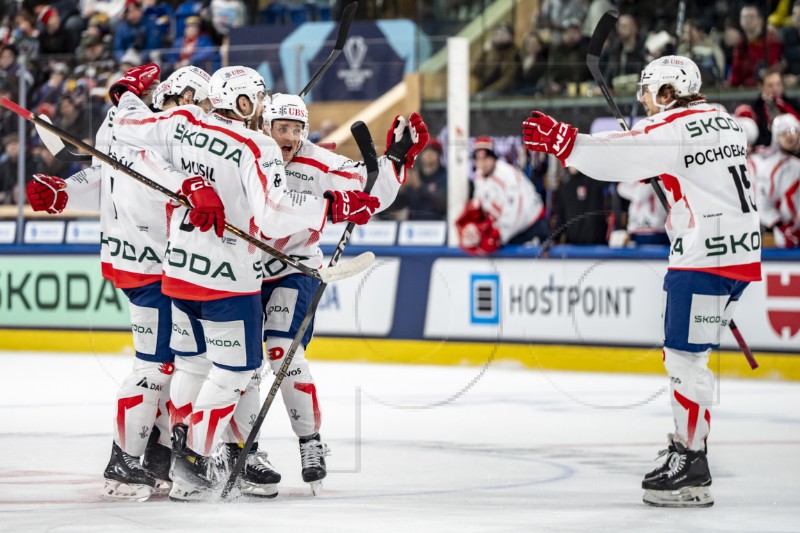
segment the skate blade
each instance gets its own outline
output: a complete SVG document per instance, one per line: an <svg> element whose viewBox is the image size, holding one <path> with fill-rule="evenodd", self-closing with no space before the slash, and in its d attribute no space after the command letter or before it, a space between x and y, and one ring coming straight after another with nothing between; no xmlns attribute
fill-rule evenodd
<svg viewBox="0 0 800 533"><path fill-rule="evenodd" d="M146 485L137 485L121 483L120 481L106 479L104 486L101 490L101 497L105 499L119 501L130 501L143 502L148 500L153 493L153 487Z"/></svg>
<svg viewBox="0 0 800 533"><path fill-rule="evenodd" d="M673 508L686 507L710 507L715 503L708 487L687 487L673 491L644 490L643 500L646 504L657 507L669 507Z"/></svg>
<svg viewBox="0 0 800 533"><path fill-rule="evenodd" d="M216 491L197 486L191 483L187 483L180 480L180 478L173 478L172 487L168 494L171 501L184 502L204 502L213 501L219 499L220 490Z"/></svg>
<svg viewBox="0 0 800 533"><path fill-rule="evenodd" d="M313 481L308 483L313 495L318 496L322 491L323 483L322 485L322 480L318 480L320 481Z"/></svg>
<svg viewBox="0 0 800 533"><path fill-rule="evenodd" d="M166 480L156 479L156 484L151 497L163 497L168 496L171 490L172 486L172 481Z"/></svg>
<svg viewBox="0 0 800 533"><path fill-rule="evenodd" d="M239 485L242 495L265 498L275 498L278 494L278 484L255 484L242 480Z"/></svg>

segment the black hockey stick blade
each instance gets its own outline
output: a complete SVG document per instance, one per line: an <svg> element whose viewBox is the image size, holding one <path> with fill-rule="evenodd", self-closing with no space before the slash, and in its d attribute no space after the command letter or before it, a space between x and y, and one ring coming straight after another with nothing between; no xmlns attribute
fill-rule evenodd
<svg viewBox="0 0 800 533"><path fill-rule="evenodd" d="M88 154L81 154L70 151L61 138L38 124L34 124L37 133L45 146L53 155L57 159L61 161L71 162L80 161L80 162L91 161L92 156ZM52 125L52 121L46 115L40 114L37 118Z"/></svg>
<svg viewBox="0 0 800 533"><path fill-rule="evenodd" d="M600 71L599 60L604 44L609 36L616 26L618 14L615 10L609 10L602 16L595 29L592 35L588 49L586 63L590 72L623 130L627 130L628 128L623 116L610 94L608 87Z"/></svg>
<svg viewBox="0 0 800 533"><path fill-rule="evenodd" d="M314 88L321 78L341 53L345 44L349 30L350 25L354 17L359 2L353 2L345 7L341 19L337 39L334 48L329 56L323 64L300 92L299 95L302 99Z"/></svg>
<svg viewBox="0 0 800 533"><path fill-rule="evenodd" d="M283 362L263 403L260 411L253 423L248 436L230 473L221 493L221 499L227 499L245 465L247 456L252 448L265 419L296 352L309 326L328 283L323 282L318 287L296 333L291 345L285 354ZM367 127L363 122L359 121L351 125L351 131L362 153L368 172L368 176L364 191L369 192L374 184L378 173L378 163L374 143ZM333 254L328 268L336 266L353 230L354 223L349 222Z"/></svg>

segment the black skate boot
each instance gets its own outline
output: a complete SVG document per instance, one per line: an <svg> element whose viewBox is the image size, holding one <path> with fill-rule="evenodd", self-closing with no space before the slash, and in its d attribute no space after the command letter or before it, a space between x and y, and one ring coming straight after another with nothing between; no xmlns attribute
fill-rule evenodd
<svg viewBox="0 0 800 533"><path fill-rule="evenodd" d="M688 450L682 443L673 441L674 451L668 453L666 461L662 468L652 472L642 481L642 487L645 491L643 501L649 505L661 507L708 507L714 504L709 488L712 482L705 451Z"/></svg>
<svg viewBox="0 0 800 533"><path fill-rule="evenodd" d="M316 495L321 491L322 481L327 475L325 456L329 455L329 450L326 444L322 443L319 433L308 436L299 438L299 443L302 467L302 480L309 483L313 494Z"/></svg>
<svg viewBox="0 0 800 533"><path fill-rule="evenodd" d="M274 468L268 460L267 452L258 450L258 443L255 443L249 453L239 479L239 487L242 494L270 498L276 497L278 493L278 484L281 480L281 476ZM241 451L239 443L226 443L227 452L230 470L236 462Z"/></svg>
<svg viewBox="0 0 800 533"><path fill-rule="evenodd" d="M142 468L139 458L125 453L114 441L110 460L104 472L105 484L101 492L101 496L108 499L121 500L129 500L142 502L147 500L153 492L156 480Z"/></svg>
<svg viewBox="0 0 800 533"><path fill-rule="evenodd" d="M144 455L142 464L143 468L153 476L156 480L155 489L153 495L158 496L166 496L170 491L172 484L169 474L171 463L171 458L172 452L170 448L159 443L160 431L157 427L153 427Z"/></svg>
<svg viewBox="0 0 800 533"><path fill-rule="evenodd" d="M667 460L660 466L644 476L643 483L661 476L661 475L669 470L669 461ZM671 454L677 452L673 440L673 434L668 434L668 448L661 450L655 460L657 460L665 456L670 456Z"/></svg>
<svg viewBox="0 0 800 533"><path fill-rule="evenodd" d="M173 484L169 494L170 499L174 501L207 501L215 499L221 491L223 482L227 476L227 463L200 455L189 448L186 443L187 433L187 425L177 424L173 430L173 465L170 473Z"/></svg>

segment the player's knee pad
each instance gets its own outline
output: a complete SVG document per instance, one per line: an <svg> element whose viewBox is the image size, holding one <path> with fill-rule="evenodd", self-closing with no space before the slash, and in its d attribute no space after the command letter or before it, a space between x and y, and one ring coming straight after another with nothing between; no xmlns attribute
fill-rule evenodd
<svg viewBox="0 0 800 533"><path fill-rule="evenodd" d="M303 347L299 346L287 370L281 385L281 394L294 431L299 436L307 436L319 431L321 423L321 413L315 383L305 356ZM267 338L267 347L271 366L274 372L278 373L292 340L278 337Z"/></svg>
<svg viewBox="0 0 800 533"><path fill-rule="evenodd" d="M710 430L711 409L714 393L714 377L707 365L710 351L696 353L686 352L664 347L664 364L670 378L670 387L671 403L675 420L677 436L691 449L703 449L705 440Z"/></svg>

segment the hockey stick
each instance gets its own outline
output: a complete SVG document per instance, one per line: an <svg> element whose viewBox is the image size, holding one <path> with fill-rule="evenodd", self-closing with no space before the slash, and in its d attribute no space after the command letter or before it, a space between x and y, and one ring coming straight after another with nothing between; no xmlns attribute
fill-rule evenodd
<svg viewBox="0 0 800 533"><path fill-rule="evenodd" d="M222 499L227 498L245 464L246 460L283 380L287 374L288 369L305 333L308 329L317 307L328 284L324 282L318 286L307 311L277 373L269 392L256 419L253 423L247 439L233 467L221 494ZM368 172L367 180L364 189L366 193L370 192L378 176L378 164L376 150L368 128L363 122L357 121L351 127L351 132L363 156ZM329 263L329 268L333 268L339 260L354 228L354 223L350 222L346 227Z"/></svg>
<svg viewBox="0 0 800 533"><path fill-rule="evenodd" d="M333 50L323 64L300 92L299 95L302 99L313 89L325 73L342 52L349 30L350 25L354 17L358 4L357 2L353 2L345 7L340 21L337 39Z"/></svg>
<svg viewBox="0 0 800 533"><path fill-rule="evenodd" d="M143 175L121 164L117 160L89 145L71 134L64 131L42 119L3 96L0 100L0 105L50 132L75 147L83 150L119 171L124 173L151 188L157 190L188 209L193 208L186 198L175 193ZM328 283L353 276L369 267L374 259L374 253L366 252L347 262L333 267L318 270L308 267L297 260L271 247L233 225L226 223L225 229L254 246L280 260L304 274L314 278L324 283Z"/></svg>
<svg viewBox="0 0 800 533"><path fill-rule="evenodd" d="M54 157L60 161L71 162L77 161L84 162L91 161L92 156L87 154L81 154L70 151L61 138L35 123L36 131L46 148L52 153ZM52 121L46 115L40 114L38 118L52 125Z"/></svg>
<svg viewBox="0 0 800 533"><path fill-rule="evenodd" d="M609 92L607 85L599 68L599 57L606 40L615 27L617 22L618 12L611 10L603 14L592 35L588 48L586 63L589 70L605 98L612 112L623 130L628 132L629 128L623 116ZM758 369L758 364L735 322L731 319L729 323L729 327L738 344L740 349L746 358L752 370ZM653 188L661 204L668 214L670 210L665 193L655 178L648 178L648 182Z"/></svg>

